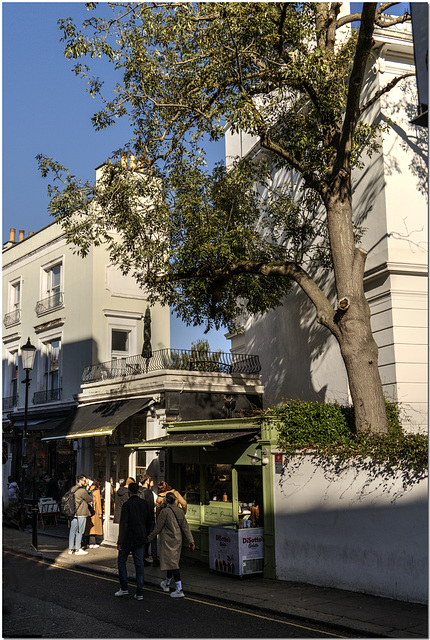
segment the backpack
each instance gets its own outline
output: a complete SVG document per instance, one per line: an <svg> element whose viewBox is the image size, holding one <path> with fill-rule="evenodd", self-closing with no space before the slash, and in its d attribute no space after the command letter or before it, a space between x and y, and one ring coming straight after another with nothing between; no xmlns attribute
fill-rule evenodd
<svg viewBox="0 0 430 640"><path fill-rule="evenodd" d="M67 491L61 499L60 507L60 511L63 516L67 518L73 518L76 512L75 495L74 495L77 489Z"/></svg>

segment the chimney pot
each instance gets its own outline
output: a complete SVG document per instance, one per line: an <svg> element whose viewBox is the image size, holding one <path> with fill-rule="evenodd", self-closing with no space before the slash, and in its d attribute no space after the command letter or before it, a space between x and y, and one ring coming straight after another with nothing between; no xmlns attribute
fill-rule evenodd
<svg viewBox="0 0 430 640"><path fill-rule="evenodd" d="M9 241L11 242L15 242L15 239L16 229L12 228L10 228L10 236Z"/></svg>
<svg viewBox="0 0 430 640"><path fill-rule="evenodd" d="M19 242L23 241L25 238L25 231L23 230L19 230Z"/></svg>
<svg viewBox="0 0 430 640"><path fill-rule="evenodd" d="M34 236L34 232L32 231L31 231L28 233L28 237L32 236L33 234Z"/></svg>
<svg viewBox="0 0 430 640"><path fill-rule="evenodd" d="M127 168L127 156L125 152L121 152L121 167L123 168Z"/></svg>

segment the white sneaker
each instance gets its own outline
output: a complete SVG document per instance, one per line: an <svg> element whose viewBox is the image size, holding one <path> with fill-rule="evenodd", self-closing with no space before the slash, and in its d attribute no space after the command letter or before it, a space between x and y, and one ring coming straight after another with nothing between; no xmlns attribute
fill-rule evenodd
<svg viewBox="0 0 430 640"><path fill-rule="evenodd" d="M160 587L162 588L164 592L170 592L170 587L168 583L167 584L166 580L165 580L160 583Z"/></svg>
<svg viewBox="0 0 430 640"><path fill-rule="evenodd" d="M88 551L86 551L82 549L79 549L75 551L75 555L84 555L88 554Z"/></svg>
<svg viewBox="0 0 430 640"><path fill-rule="evenodd" d="M98 544L92 544L94 545L90 545L90 548L96 549L94 548L99 548L100 545Z"/></svg>
<svg viewBox="0 0 430 640"><path fill-rule="evenodd" d="M171 597L177 598L184 597L184 594L182 590L176 590L170 593L170 597Z"/></svg>
<svg viewBox="0 0 430 640"><path fill-rule="evenodd" d="M120 596L128 595L128 590L123 590L120 588L114 595L117 597L122 597Z"/></svg>
<svg viewBox="0 0 430 640"><path fill-rule="evenodd" d="M69 555L73 554L73 549L69 549L68 552Z"/></svg>

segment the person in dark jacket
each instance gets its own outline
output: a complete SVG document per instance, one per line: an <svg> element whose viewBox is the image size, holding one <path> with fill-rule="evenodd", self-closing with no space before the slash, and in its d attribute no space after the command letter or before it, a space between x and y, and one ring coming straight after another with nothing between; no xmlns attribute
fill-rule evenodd
<svg viewBox="0 0 430 640"><path fill-rule="evenodd" d="M147 502L138 497L139 486L135 483L128 484L129 499L122 505L117 546L118 552L118 569L120 585L120 589L114 595L119 596L128 595L128 582L126 562L130 552L132 553L136 575L136 592L134 597L138 600L143 600L144 568L144 554L145 546L148 541L147 537L151 526L151 518L149 508Z"/></svg>
<svg viewBox="0 0 430 640"><path fill-rule="evenodd" d="M126 500L127 501L129 497L128 486L135 481L134 479L129 477L126 481L121 484L116 493L114 507L114 517L113 522L119 524L120 520L122 506Z"/></svg>
<svg viewBox="0 0 430 640"><path fill-rule="evenodd" d="M154 494L152 487L154 483L150 475L145 474L138 477L140 485L139 490L139 497L146 500L150 511L152 522L150 533L155 526L155 503ZM159 563L157 555L157 539L155 538L151 543L151 554L153 562L151 566L155 567L159 566ZM145 548L145 561L149 556L149 542Z"/></svg>

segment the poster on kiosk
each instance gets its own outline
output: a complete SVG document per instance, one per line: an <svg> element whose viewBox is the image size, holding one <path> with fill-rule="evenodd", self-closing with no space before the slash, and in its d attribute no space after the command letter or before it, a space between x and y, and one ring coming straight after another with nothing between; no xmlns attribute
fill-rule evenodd
<svg viewBox="0 0 430 640"><path fill-rule="evenodd" d="M243 529L238 529L233 525L213 526L209 527L209 566L211 570L240 576L252 573L262 573L264 561L264 536L262 527Z"/></svg>

